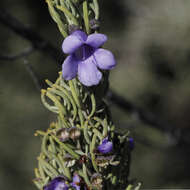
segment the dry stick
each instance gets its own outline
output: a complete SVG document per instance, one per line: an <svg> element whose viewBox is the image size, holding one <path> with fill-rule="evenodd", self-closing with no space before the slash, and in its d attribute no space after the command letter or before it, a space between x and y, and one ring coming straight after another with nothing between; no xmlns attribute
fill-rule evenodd
<svg viewBox="0 0 190 190"><path fill-rule="evenodd" d="M29 47L25 49L21 52L17 54L13 55L0 55L0 60L7 61L13 61L21 58L26 57L35 51L35 48L31 47Z"/></svg>
<svg viewBox="0 0 190 190"><path fill-rule="evenodd" d="M24 59L24 64L28 73L29 73L35 85L36 89L40 91L43 87L44 86L39 78L37 74L34 70L32 66L32 65L29 64L28 60Z"/></svg>
<svg viewBox="0 0 190 190"><path fill-rule="evenodd" d="M52 57L58 65L61 64L65 57L63 53L41 37L41 36L30 28L25 26L19 21L14 17L5 11L4 9L0 8L0 22L2 23L13 31L17 34L24 38L28 40L32 43L33 47L39 49L43 53L48 55ZM166 132L170 134L174 131L175 133L175 128L172 132L171 127L171 126L161 121L161 119L157 117L153 114L138 107L129 101L118 95L114 92L110 91L108 96L109 100L125 111L130 113L134 113L138 115L139 119L146 124L147 124L162 131L162 132Z"/></svg>
<svg viewBox="0 0 190 190"><path fill-rule="evenodd" d="M148 111L143 109L143 108L137 106L133 103L127 100L121 96L119 95L115 92L111 90L110 89L107 95L108 100L112 102L120 108L127 112L131 114L135 114L137 115L139 120L140 120L144 123L149 125L157 129L162 131L163 132L169 134L167 135L171 135L175 129L170 125L165 122L163 122L160 118L156 117L156 115ZM174 136L173 138L175 138Z"/></svg>
<svg viewBox="0 0 190 190"><path fill-rule="evenodd" d="M56 48L50 43L44 39L37 33L30 28L31 27L26 26L10 14L4 10L5 9L0 8L0 22L17 34L29 41L31 42L33 47L52 57L56 62L61 64L64 59L65 58L63 52Z"/></svg>

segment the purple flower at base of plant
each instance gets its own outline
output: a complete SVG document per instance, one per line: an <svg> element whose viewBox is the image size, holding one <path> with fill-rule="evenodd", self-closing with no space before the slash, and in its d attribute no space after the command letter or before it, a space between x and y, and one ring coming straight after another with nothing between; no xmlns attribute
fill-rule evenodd
<svg viewBox="0 0 190 190"><path fill-rule="evenodd" d="M110 141L108 141L108 137L107 137L103 139L102 144L101 143L98 147L98 151L104 154L111 152L113 148L113 143Z"/></svg>
<svg viewBox="0 0 190 190"><path fill-rule="evenodd" d="M100 81L102 77L102 74L99 69L105 70L109 70L113 68L116 64L116 63L115 59L113 55L110 51L100 48L107 40L107 36L103 34L97 33L91 34L87 36L83 31L77 30L67 37L65 39L63 42L62 47L63 52L70 55L65 59L65 60L62 66L62 75L65 80L70 80L74 78L78 75L78 77L81 83L86 86L90 86L97 85Z"/></svg>
<svg viewBox="0 0 190 190"><path fill-rule="evenodd" d="M57 177L55 178L48 183L44 188L44 190L68 190L69 188L69 187L65 182L65 181L64 177Z"/></svg>
<svg viewBox="0 0 190 190"><path fill-rule="evenodd" d="M73 183L72 181L71 186L75 188L76 190L80 190L80 184L81 180L78 174L74 174L73 179Z"/></svg>

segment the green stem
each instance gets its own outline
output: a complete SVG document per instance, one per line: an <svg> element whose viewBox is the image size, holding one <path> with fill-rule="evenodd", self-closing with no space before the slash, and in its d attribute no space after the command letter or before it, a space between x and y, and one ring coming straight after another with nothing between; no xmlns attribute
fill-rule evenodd
<svg viewBox="0 0 190 190"><path fill-rule="evenodd" d="M101 140L104 138L102 134L101 135L101 131L100 133L95 127L93 130L93 131L99 138Z"/></svg>
<svg viewBox="0 0 190 190"><path fill-rule="evenodd" d="M73 5L72 1L68 0L66 0L67 6L67 7L71 9L72 15L74 15L76 17L77 16L75 7ZM65 0L61 0L61 2L63 1Z"/></svg>
<svg viewBox="0 0 190 190"><path fill-rule="evenodd" d="M52 136L57 143L67 152L71 155L76 159L79 159L81 157L66 145L60 141L59 140L58 138L53 135Z"/></svg>
<svg viewBox="0 0 190 190"><path fill-rule="evenodd" d="M81 108L81 103L76 89L77 87L76 80L70 80L69 83L70 89L73 97L79 109L78 108L78 113L81 125L82 127L84 124L84 120Z"/></svg>
<svg viewBox="0 0 190 190"><path fill-rule="evenodd" d="M34 135L36 136L40 135L43 136L47 134L43 131L39 130L37 130Z"/></svg>
<svg viewBox="0 0 190 190"><path fill-rule="evenodd" d="M98 1L97 0L93 0L94 7L95 11L95 19L98 20L99 18L99 8Z"/></svg>
<svg viewBox="0 0 190 190"><path fill-rule="evenodd" d="M88 11L88 7L87 0L85 0L83 3L83 17L84 21L87 34L91 33L90 32L89 22Z"/></svg>
<svg viewBox="0 0 190 190"><path fill-rule="evenodd" d="M84 125L84 119L82 114L82 110L79 108L78 112L81 126L83 127Z"/></svg>
<svg viewBox="0 0 190 190"><path fill-rule="evenodd" d="M36 167L34 170L35 175L37 178L41 178L39 171L38 167L37 169Z"/></svg>
<svg viewBox="0 0 190 190"><path fill-rule="evenodd" d="M47 175L52 177L53 178L59 175L59 174L56 170L55 168L54 168L47 162L41 158L39 158L39 162L42 167L47 174Z"/></svg>
<svg viewBox="0 0 190 190"><path fill-rule="evenodd" d="M33 180L33 182L37 187L38 189L42 189L43 188L43 184L42 184L38 181L37 180Z"/></svg>
<svg viewBox="0 0 190 190"><path fill-rule="evenodd" d="M81 108L80 102L78 96L78 94L76 93L74 85L72 80L69 80L69 84L72 95L78 107Z"/></svg>
<svg viewBox="0 0 190 190"><path fill-rule="evenodd" d="M54 84L54 86L67 96L67 97L70 101L73 107L73 116L72 120L74 121L77 115L77 107L75 102L70 94L62 87L56 84Z"/></svg>
<svg viewBox="0 0 190 190"><path fill-rule="evenodd" d="M61 118L63 123L65 126L66 127L68 127L68 125L65 119L64 115L66 114L66 110L65 109L62 105L58 100L56 96L55 96L49 92L47 90L46 96L47 94L47 98L48 96L55 104L58 108L60 117Z"/></svg>
<svg viewBox="0 0 190 190"><path fill-rule="evenodd" d="M51 157L49 153L49 152L46 147L47 147L47 143L49 139L48 137L50 136L47 134L43 137L42 143L41 150L45 155L46 156L51 159Z"/></svg>
<svg viewBox="0 0 190 190"><path fill-rule="evenodd" d="M83 166L83 173L84 179L86 183L90 188L91 184L88 177L86 169L86 165L84 163Z"/></svg>
<svg viewBox="0 0 190 190"><path fill-rule="evenodd" d="M103 137L106 137L107 136L108 128L107 119L106 118L102 121L100 118L96 117L94 117L94 120L98 122L102 125L103 129Z"/></svg>
<svg viewBox="0 0 190 190"><path fill-rule="evenodd" d="M90 145L90 152L91 156L92 164L96 172L98 172L98 169L96 164L94 152L95 146L97 135L95 134L94 133L91 144Z"/></svg>
<svg viewBox="0 0 190 190"><path fill-rule="evenodd" d="M131 190L133 187L133 185L129 184L127 188L125 189L127 190Z"/></svg>
<svg viewBox="0 0 190 190"><path fill-rule="evenodd" d="M85 121L84 126L83 132L84 134L85 139L88 144L90 144L90 139L88 133L88 121Z"/></svg>
<svg viewBox="0 0 190 190"><path fill-rule="evenodd" d="M55 144L53 140L52 136L50 136L49 139L51 147L53 154L56 154L56 149Z"/></svg>
<svg viewBox="0 0 190 190"><path fill-rule="evenodd" d="M58 6L57 4L56 8L62 11L65 15L66 16L67 16L72 20L73 24L78 25L78 21L77 20L67 8L63 6L63 3L62 6Z"/></svg>
<svg viewBox="0 0 190 190"><path fill-rule="evenodd" d="M68 35L66 31L66 28L62 22L59 15L55 10L53 4L50 0L46 0L46 2L47 2L50 14L55 22L56 22L61 33L64 37L65 39Z"/></svg>
<svg viewBox="0 0 190 190"><path fill-rule="evenodd" d="M40 163L41 162L38 162L38 166L40 175L43 181L45 181L46 177L42 167Z"/></svg>
<svg viewBox="0 0 190 190"><path fill-rule="evenodd" d="M52 106L48 103L47 103L45 98L46 90L42 89L41 92L41 98L42 102L47 109L55 113L58 113L58 108L56 106Z"/></svg>
<svg viewBox="0 0 190 190"><path fill-rule="evenodd" d="M70 111L71 105L66 95L60 91L56 90L53 88L51 88L50 91L51 92L63 98L63 99L66 104L65 107L67 104L67 110Z"/></svg>
<svg viewBox="0 0 190 190"><path fill-rule="evenodd" d="M90 115L88 116L89 120L94 114L96 110L96 102L94 94L91 94L90 99L91 97L92 109Z"/></svg>
<svg viewBox="0 0 190 190"><path fill-rule="evenodd" d="M65 164L65 163L62 156L60 155L62 154L59 154L57 155L61 165L62 170L64 171L64 175L70 179L71 181L71 174L69 168L68 168L64 166Z"/></svg>

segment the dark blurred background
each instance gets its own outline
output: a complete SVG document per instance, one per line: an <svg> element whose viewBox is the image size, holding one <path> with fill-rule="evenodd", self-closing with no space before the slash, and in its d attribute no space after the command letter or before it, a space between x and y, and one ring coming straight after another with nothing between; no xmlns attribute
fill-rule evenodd
<svg viewBox="0 0 190 190"><path fill-rule="evenodd" d="M101 10L101 32L107 34L109 39L105 47L114 52L118 62L118 66L111 73L110 83L111 89L121 95L146 115L153 117L153 123L145 121L139 117L138 112L128 110L127 113L111 102L110 105L114 121L119 131L131 130L131 134L135 140L135 147L132 156L130 179L136 178L143 183L143 188L190 188L189 172L190 166L190 119L189 115L190 107L190 16L190 1L182 0L162 0L158 1L146 0L116 0L102 0L100 4ZM37 49L27 56L16 60L0 60L0 136L0 189L12 190L31 189L36 189L32 183L33 169L37 164L36 158L40 150L40 139L33 136L37 129L45 130L55 116L44 108L40 100L40 94L36 87L28 70L26 62L32 67L42 81L47 78L53 81L57 78L57 73L61 68L52 57ZM0 13L2 8L15 17L26 26L30 27L45 39L52 43L55 47L60 49L63 38L48 13L45 1L21 0L1 0ZM9 56L15 55L32 46L29 41L18 35L0 21L0 55Z"/></svg>

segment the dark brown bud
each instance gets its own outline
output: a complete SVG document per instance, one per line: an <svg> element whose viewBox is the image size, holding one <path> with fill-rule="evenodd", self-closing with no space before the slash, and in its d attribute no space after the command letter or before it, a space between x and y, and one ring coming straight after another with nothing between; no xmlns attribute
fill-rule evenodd
<svg viewBox="0 0 190 190"><path fill-rule="evenodd" d="M87 156L86 155L82 155L79 160L79 163L82 164L86 163L88 160Z"/></svg>

